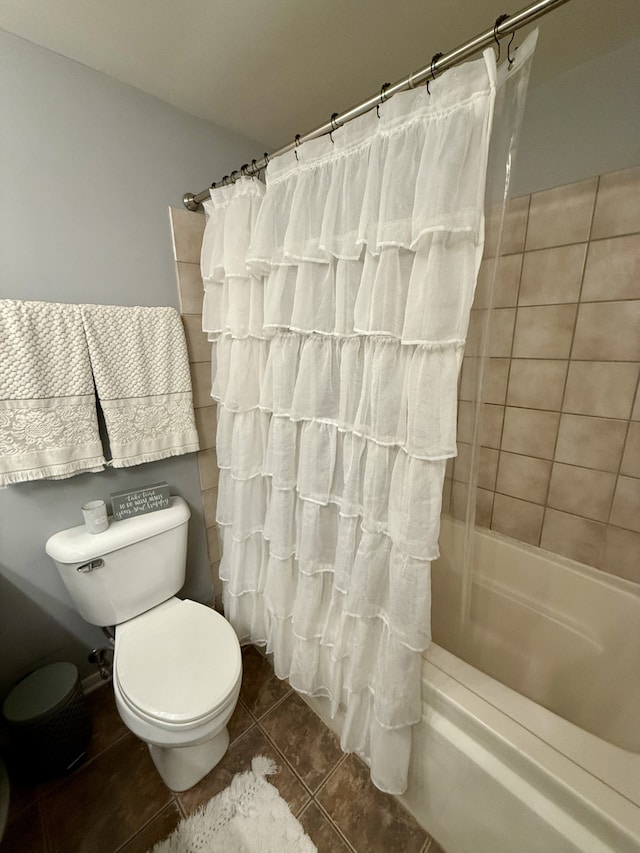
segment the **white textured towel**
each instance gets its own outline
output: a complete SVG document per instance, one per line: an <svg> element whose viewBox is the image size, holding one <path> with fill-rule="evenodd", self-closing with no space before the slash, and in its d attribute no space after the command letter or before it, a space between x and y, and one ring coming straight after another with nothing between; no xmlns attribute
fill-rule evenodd
<svg viewBox="0 0 640 853"><path fill-rule="evenodd" d="M199 446L194 417L190 374L183 328L179 314L173 308L82 305L81 311L98 397L104 413L114 467L126 467L199 450Z"/></svg>
<svg viewBox="0 0 640 853"><path fill-rule="evenodd" d="M97 423L93 379L79 306L54 303L0 300L0 488L15 483L45 478L61 479L86 471L101 471L105 464Z"/></svg>

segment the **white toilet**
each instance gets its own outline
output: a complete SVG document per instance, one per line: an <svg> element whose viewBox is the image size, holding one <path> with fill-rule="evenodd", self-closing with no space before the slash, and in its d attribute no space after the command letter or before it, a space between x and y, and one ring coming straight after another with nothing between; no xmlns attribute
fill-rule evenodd
<svg viewBox="0 0 640 853"><path fill-rule="evenodd" d="M221 615L205 605L174 597L184 583L189 509L181 498L172 496L169 508L111 523L109 530L92 536L83 525L54 534L46 543L46 552L53 559L76 608L86 621L99 626L116 626L113 680L117 709L128 728L149 746L150 754L164 782L172 791L183 791L195 785L220 761L228 746L227 724L237 704L242 675L241 648L233 628Z"/></svg>

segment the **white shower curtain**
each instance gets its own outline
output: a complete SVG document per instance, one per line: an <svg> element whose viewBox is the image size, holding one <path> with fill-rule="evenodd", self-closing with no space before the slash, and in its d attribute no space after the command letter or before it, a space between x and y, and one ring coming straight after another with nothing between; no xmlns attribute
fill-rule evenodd
<svg viewBox="0 0 640 853"><path fill-rule="evenodd" d="M203 325L213 343L213 396L218 402L217 454L220 473L217 519L223 540L222 574L226 615L243 640L264 644L273 655L276 673L300 692L330 697L333 712L344 706L343 750L358 752L369 764L375 785L394 794L405 790L413 726L421 718L421 656L430 641L430 563L438 554L439 517L446 459L455 455L457 381L483 243L485 178L496 86L495 52L489 49L481 59L452 69L426 87L402 93L327 137L314 140L269 162L266 186L251 177L212 191L202 253L205 300Z"/></svg>

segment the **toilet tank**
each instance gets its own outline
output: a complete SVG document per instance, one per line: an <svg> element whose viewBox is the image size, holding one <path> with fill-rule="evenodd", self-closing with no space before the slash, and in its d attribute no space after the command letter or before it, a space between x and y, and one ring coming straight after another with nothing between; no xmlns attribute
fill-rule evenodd
<svg viewBox="0 0 640 853"><path fill-rule="evenodd" d="M89 534L84 525L61 531L48 539L45 549L54 562L77 610L87 622L100 626L117 625L142 613L175 595L183 585L185 577L188 521L191 512L181 497L172 497L168 508L118 521L112 519L108 530L98 534Z"/></svg>

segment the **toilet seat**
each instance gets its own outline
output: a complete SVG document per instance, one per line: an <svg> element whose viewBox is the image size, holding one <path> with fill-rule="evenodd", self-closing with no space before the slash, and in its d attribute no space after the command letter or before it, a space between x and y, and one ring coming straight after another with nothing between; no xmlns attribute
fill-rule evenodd
<svg viewBox="0 0 640 853"><path fill-rule="evenodd" d="M217 715L230 701L235 703L242 675L240 644L232 627L220 614L204 605L174 598L117 627L114 673L122 698L135 714L153 724L170 729L189 729L202 725Z"/></svg>

